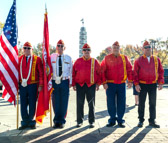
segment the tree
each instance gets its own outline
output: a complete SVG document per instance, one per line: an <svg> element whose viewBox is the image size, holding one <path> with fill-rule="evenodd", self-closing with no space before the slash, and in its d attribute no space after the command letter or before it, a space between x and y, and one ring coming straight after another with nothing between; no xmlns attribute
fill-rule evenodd
<svg viewBox="0 0 168 143"><path fill-rule="evenodd" d="M99 56L97 56L97 59L100 63L104 58L105 56L111 53L112 53L112 47L110 46L109 45L106 49L101 52Z"/></svg>
<svg viewBox="0 0 168 143"><path fill-rule="evenodd" d="M134 63L134 61L139 57L142 55L143 55L142 48L142 47L137 46L139 45L135 46L131 45L126 45L126 47L122 46L121 50L121 54L123 54L127 56L130 60L133 65Z"/></svg>
<svg viewBox="0 0 168 143"><path fill-rule="evenodd" d="M34 45L33 50L33 54L34 54L42 58L42 43L38 43L36 48Z"/></svg>
<svg viewBox="0 0 168 143"><path fill-rule="evenodd" d="M36 48L34 45L33 49L33 53L38 56L42 58L42 43L38 43ZM55 53L56 49L54 46L50 45L49 46L50 54Z"/></svg>
<svg viewBox="0 0 168 143"><path fill-rule="evenodd" d="M162 40L158 38L159 39L151 39L147 40L151 43L151 46L153 51L153 55L154 55L160 58L162 64L164 68L168 68L168 39L164 41L162 41ZM138 46L129 45L124 46L126 47L122 46L120 48L120 53L126 55L130 60L133 65L134 62L138 57L143 55L142 47L141 47L137 45ZM102 61L107 54L106 50L103 50L97 58L99 61L100 62ZM143 42L146 40L142 41Z"/></svg>
<svg viewBox="0 0 168 143"><path fill-rule="evenodd" d="M153 54L160 58L162 64L164 68L168 68L168 55L167 57L168 51L168 37L167 40L163 41L165 40L161 40L161 38L156 38L158 39L149 39L150 42L153 47Z"/></svg>
<svg viewBox="0 0 168 143"><path fill-rule="evenodd" d="M42 58L42 43L38 43L37 46L33 46L33 54L38 56ZM18 42L18 53L20 57L23 53L23 47L22 49L23 45L19 40ZM55 53L56 49L54 46L50 45L49 46L50 54Z"/></svg>
<svg viewBox="0 0 168 143"><path fill-rule="evenodd" d="M126 45L126 47L122 46L120 48L120 53L126 55L131 59L131 63L133 64L134 60L138 58L138 57L142 55L142 49L141 51L142 48L138 46L135 47L135 46L130 45ZM104 50L103 50L97 58L100 63L104 58L105 56L109 54L106 49Z"/></svg>
<svg viewBox="0 0 168 143"><path fill-rule="evenodd" d="M105 51L107 50L103 50L100 54L100 55L96 57L99 62L101 62L108 53Z"/></svg>

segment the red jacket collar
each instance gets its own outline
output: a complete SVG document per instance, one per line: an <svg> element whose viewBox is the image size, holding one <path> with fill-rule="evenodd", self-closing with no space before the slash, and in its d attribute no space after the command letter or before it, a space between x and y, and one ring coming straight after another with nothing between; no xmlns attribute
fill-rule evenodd
<svg viewBox="0 0 168 143"><path fill-rule="evenodd" d="M142 56L145 58L147 58L147 56L145 55ZM150 58L153 57L151 54Z"/></svg>
<svg viewBox="0 0 168 143"><path fill-rule="evenodd" d="M116 57L120 57L121 54L119 52L119 55L117 56L112 53L112 56Z"/></svg>
<svg viewBox="0 0 168 143"><path fill-rule="evenodd" d="M92 58L91 57L88 59L86 59L83 55L83 60L88 61Z"/></svg>

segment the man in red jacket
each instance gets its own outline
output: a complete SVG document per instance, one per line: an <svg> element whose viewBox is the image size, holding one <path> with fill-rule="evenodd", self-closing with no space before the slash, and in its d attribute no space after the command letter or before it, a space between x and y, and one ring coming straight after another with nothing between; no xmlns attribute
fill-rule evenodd
<svg viewBox="0 0 168 143"><path fill-rule="evenodd" d="M143 47L144 55L140 57L135 61L134 66L134 82L137 92L140 92L139 97L139 104L138 108L139 120L138 127L142 127L143 126L144 118L144 114L145 102L147 94L148 92L149 98L149 110L150 112L149 125L156 128L157 128L161 127L155 123L156 113L156 96L157 82L158 84L158 89L161 90L162 88L162 84L164 83L164 79L163 74L164 76L164 71L159 58L156 57L151 55L151 47L148 41L145 41L143 45Z"/></svg>
<svg viewBox="0 0 168 143"><path fill-rule="evenodd" d="M107 127L111 127L115 125L117 120L119 126L123 128L125 127L123 117L125 112L126 100L126 87L125 83L128 76L128 87L129 89L132 85L132 66L130 62L127 57L128 56L122 55L120 53L120 46L118 42L116 41L112 46L112 54L110 54L106 56L105 57L101 64L102 72L102 80L105 91L106 89L107 100L107 104L108 112L110 116L110 118L108 121Z"/></svg>
<svg viewBox="0 0 168 143"><path fill-rule="evenodd" d="M37 121L33 120L35 114L36 108L37 93L42 90L43 82L43 75L42 62L41 58L32 54L32 47L30 43L28 42L26 42L23 47L23 55L19 57L19 87L21 106L21 117L22 115L21 127L18 129L20 130L24 129L28 127L35 129L36 127L36 122ZM29 106L29 110L28 112L28 108Z"/></svg>
<svg viewBox="0 0 168 143"><path fill-rule="evenodd" d="M74 90L77 91L77 127L79 127L83 124L84 114L84 105L85 95L88 102L89 108L89 119L90 127L92 128L94 127L95 117L94 107L95 105L95 90L99 90L99 86L101 83L101 69L99 64L97 60L93 58L90 57L91 49L89 45L88 44L84 44L83 49L83 57L80 58L75 61L73 68L72 81L72 85Z"/></svg>

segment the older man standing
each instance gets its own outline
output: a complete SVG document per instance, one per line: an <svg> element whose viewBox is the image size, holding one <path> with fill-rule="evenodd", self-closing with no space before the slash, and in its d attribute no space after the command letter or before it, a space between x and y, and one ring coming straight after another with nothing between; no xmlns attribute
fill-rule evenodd
<svg viewBox="0 0 168 143"><path fill-rule="evenodd" d="M35 113L36 109L37 91L41 92L43 85L43 75L42 62L41 58L32 54L32 47L30 43L28 42L26 42L23 47L23 55L19 57L19 79L20 81L19 86L21 105L21 117L22 115L21 127L18 129L20 130L30 127L31 129L35 129L36 127L36 122L37 121L33 120ZM28 109L29 106L29 111Z"/></svg>
<svg viewBox="0 0 168 143"><path fill-rule="evenodd" d="M91 128L95 127L94 126L95 118L95 113L94 109L95 103L95 91L98 90L99 90L99 86L101 83L101 70L98 61L90 56L91 50L90 46L88 44L84 44L83 49L83 57L80 58L75 61L73 68L73 80L72 85L74 90L77 91L77 127L78 127L82 126L84 117L84 106L85 96L87 100L89 108L89 116L88 114L89 119L89 123Z"/></svg>
<svg viewBox="0 0 168 143"><path fill-rule="evenodd" d="M144 118L144 113L145 103L147 94L148 92L149 98L149 105L150 117L148 121L149 121L149 125L156 128L159 128L160 126L156 124L155 120L156 116L156 96L157 82L158 84L158 89L161 90L162 88L162 84L164 83L164 79L163 74L164 76L164 71L159 58L156 57L151 55L151 47L148 41L145 41L143 45L143 49L144 55L140 57L135 61L134 66L134 81L137 92L140 92L139 97L139 104L138 108L139 120L138 127L142 127L143 126Z"/></svg>
<svg viewBox="0 0 168 143"><path fill-rule="evenodd" d="M111 127L115 125L117 120L119 126L123 128L125 127L123 117L125 112L126 100L126 87L125 83L128 76L128 87L129 89L132 85L132 66L130 62L127 57L128 56L122 55L120 53L120 46L118 42L116 41L112 46L112 54L110 54L106 56L105 57L101 64L102 72L102 78L104 89L106 90L107 100L107 107L110 118L108 121L107 127Z"/></svg>
<svg viewBox="0 0 168 143"><path fill-rule="evenodd" d="M71 57L65 54L64 55L65 45L63 41L64 40L59 40L57 43L56 49L58 53L55 53L51 55L51 61L53 73L52 85L54 89L53 92L52 98L54 111L55 115L54 120L54 124L53 128L64 128L64 126L66 122L65 117L66 119L67 110L68 106L69 94L69 88L71 87L72 83L72 61Z"/></svg>

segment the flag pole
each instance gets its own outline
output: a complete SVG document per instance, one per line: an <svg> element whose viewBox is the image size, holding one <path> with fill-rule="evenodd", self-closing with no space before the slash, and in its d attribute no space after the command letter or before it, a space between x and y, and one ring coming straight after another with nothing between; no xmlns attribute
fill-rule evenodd
<svg viewBox="0 0 168 143"><path fill-rule="evenodd" d="M51 95L50 97L50 127L52 127L52 109L51 106L52 108L51 103Z"/></svg>
<svg viewBox="0 0 168 143"><path fill-rule="evenodd" d="M19 124L19 102L18 104L19 100L19 96L17 91L17 121L16 126L17 124L16 128L18 129L19 127L18 128Z"/></svg>
<svg viewBox="0 0 168 143"><path fill-rule="evenodd" d="M51 103L52 105L51 98L51 94L50 96L49 102L50 106L49 108L50 114L50 127L52 127L52 108ZM47 4L45 2L45 11L47 15Z"/></svg>

